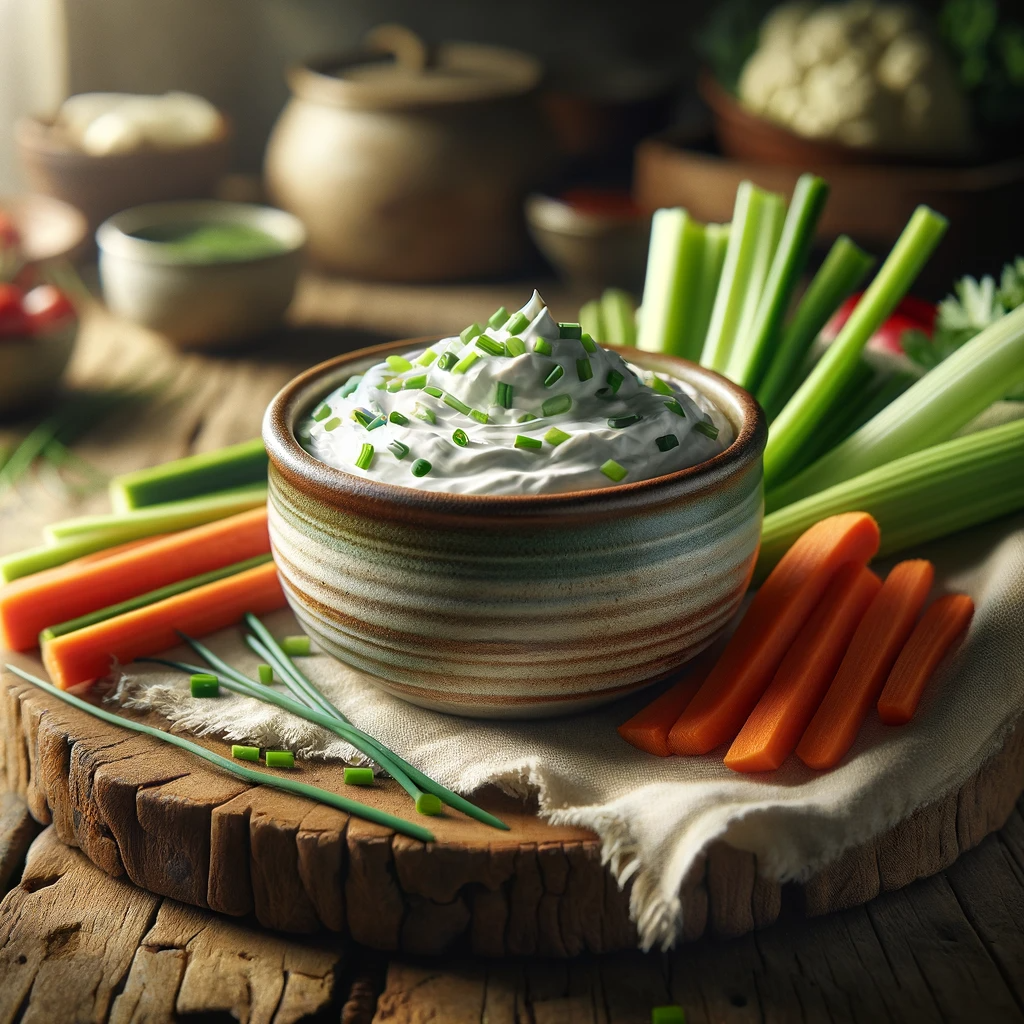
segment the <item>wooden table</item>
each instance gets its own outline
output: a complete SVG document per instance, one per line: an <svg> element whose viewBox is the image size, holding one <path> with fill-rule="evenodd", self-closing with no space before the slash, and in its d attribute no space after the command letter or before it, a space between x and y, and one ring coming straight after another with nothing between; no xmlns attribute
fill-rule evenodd
<svg viewBox="0 0 1024 1024"><path fill-rule="evenodd" d="M647 1022L652 1005L679 1001L692 1021L885 1020L1024 1021L1024 818L1019 804L1006 827L944 872L856 909L808 922L786 909L775 927L729 942L705 941L670 954L632 954L561 962L446 958L441 962L378 954L332 938L296 939L262 930L251 920L226 918L152 894L107 875L31 821L19 796L0 795L0 894L11 889L0 907L0 1021L164 1021L186 1014L247 1021L341 1020L346 1021ZM71 372L72 383L166 379L170 386L148 408L99 430L76 449L103 472L114 473L256 435L262 410L274 391L299 369L334 354L385 338L457 330L499 304L518 305L522 288L516 284L432 289L346 284L306 276L288 326L239 356L182 356L156 337L91 310ZM0 503L0 552L36 544L43 521L106 508L103 493L70 498L43 473ZM556 314L568 320L576 303L551 289Z"/></svg>

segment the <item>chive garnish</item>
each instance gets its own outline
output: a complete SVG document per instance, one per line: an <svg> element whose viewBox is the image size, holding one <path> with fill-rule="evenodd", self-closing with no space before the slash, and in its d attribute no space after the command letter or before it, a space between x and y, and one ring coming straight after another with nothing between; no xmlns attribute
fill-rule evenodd
<svg viewBox="0 0 1024 1024"><path fill-rule="evenodd" d="M397 440L393 440L388 445L389 450L394 455L396 459L400 460L404 459L409 452L409 447L405 444Z"/></svg>
<svg viewBox="0 0 1024 1024"><path fill-rule="evenodd" d="M505 353L504 345L500 342L485 335L481 335L475 341L475 345L482 350L493 356L503 356Z"/></svg>
<svg viewBox="0 0 1024 1024"><path fill-rule="evenodd" d="M537 416L528 412L521 415L516 421L518 423L524 423L532 421L537 419Z"/></svg>
<svg viewBox="0 0 1024 1024"><path fill-rule="evenodd" d="M613 400L616 396L610 387L601 387L595 393L595 397L607 401Z"/></svg>
<svg viewBox="0 0 1024 1024"><path fill-rule="evenodd" d="M428 385L421 389L426 394L436 398L441 398L443 394L443 390L433 385Z"/></svg>
<svg viewBox="0 0 1024 1024"><path fill-rule="evenodd" d="M498 382L496 390L496 404L509 410L513 404L513 386L504 382Z"/></svg>
<svg viewBox="0 0 1024 1024"><path fill-rule="evenodd" d="M480 353L475 350L471 350L455 365L452 371L455 374L463 374L471 368L480 358Z"/></svg>
<svg viewBox="0 0 1024 1024"><path fill-rule="evenodd" d="M659 437L654 441L661 452L667 452L679 446L678 438L672 434L668 434Z"/></svg>
<svg viewBox="0 0 1024 1024"><path fill-rule="evenodd" d="M417 404L414 414L416 417L424 421L432 424L436 424L436 415L433 410L427 407Z"/></svg>
<svg viewBox="0 0 1024 1024"><path fill-rule="evenodd" d="M373 444L363 443L358 457L355 462L356 467L364 470L368 469L372 461L375 449Z"/></svg>
<svg viewBox="0 0 1024 1024"><path fill-rule="evenodd" d="M364 427L366 427L375 418L375 414L363 408L357 408L352 411L351 418Z"/></svg>
<svg viewBox="0 0 1024 1024"><path fill-rule="evenodd" d="M279 641L282 651L290 657L307 656L311 653L311 646L310 639L307 635L301 634L299 635L289 635L284 637Z"/></svg>
<svg viewBox="0 0 1024 1024"><path fill-rule="evenodd" d="M324 431L328 432L332 431L340 425L341 419L337 417L333 417L324 424Z"/></svg>
<svg viewBox="0 0 1024 1024"><path fill-rule="evenodd" d="M719 429L709 422L701 420L697 422L694 429L711 439L717 439L719 435Z"/></svg>
<svg viewBox="0 0 1024 1024"><path fill-rule="evenodd" d="M671 387L661 378L657 375L653 373L650 386L654 391L662 395L671 396L675 393Z"/></svg>
<svg viewBox="0 0 1024 1024"><path fill-rule="evenodd" d="M606 378L606 382L611 389L613 393L617 393L625 378L622 374L615 370L610 370Z"/></svg>
<svg viewBox="0 0 1024 1024"><path fill-rule="evenodd" d="M192 697L201 698L210 698L219 696L219 684L216 676L206 673L193 673L190 678L190 692Z"/></svg>
<svg viewBox="0 0 1024 1024"><path fill-rule="evenodd" d="M491 328L498 329L509 320L509 314L505 306L500 306L491 316L488 320L488 324Z"/></svg>
<svg viewBox="0 0 1024 1024"><path fill-rule="evenodd" d="M576 365L578 380L582 382L592 379L593 375L593 370L589 357L584 357L576 360Z"/></svg>
<svg viewBox="0 0 1024 1024"><path fill-rule="evenodd" d="M274 751L268 750L265 755L265 762L267 767L288 768L294 768L294 755L288 751Z"/></svg>
<svg viewBox="0 0 1024 1024"><path fill-rule="evenodd" d="M686 414L678 400L673 400L665 403L665 407L677 415L683 418L686 418Z"/></svg>
<svg viewBox="0 0 1024 1024"><path fill-rule="evenodd" d="M633 413L609 418L607 421L608 426L615 429L622 429L638 422L643 418L640 414Z"/></svg>
<svg viewBox="0 0 1024 1024"><path fill-rule="evenodd" d="M487 424L490 422L488 413L479 410L471 409L469 413L470 417L479 423L483 424Z"/></svg>
<svg viewBox="0 0 1024 1024"><path fill-rule="evenodd" d="M389 415L388 419L391 423L404 426L408 424L409 422L408 418L398 410L393 410Z"/></svg>
<svg viewBox="0 0 1024 1024"><path fill-rule="evenodd" d="M400 355L387 355L386 362L390 368L400 373L405 372L412 369L412 363L404 357Z"/></svg>
<svg viewBox="0 0 1024 1024"><path fill-rule="evenodd" d="M521 311L517 311L504 323L504 329L511 335L515 335L525 329L529 324L529 318Z"/></svg>
<svg viewBox="0 0 1024 1024"><path fill-rule="evenodd" d="M415 460L411 467L412 474L417 477L422 477L426 475L431 471L432 467L430 462L422 458Z"/></svg>
<svg viewBox="0 0 1024 1024"><path fill-rule="evenodd" d="M469 342L482 333L483 329L479 323L475 322L461 332L460 333L460 339L465 344L469 344Z"/></svg>
<svg viewBox="0 0 1024 1024"><path fill-rule="evenodd" d="M427 378L425 374L420 374L409 378L406 378L402 384L403 390L409 390L422 389L426 384Z"/></svg>
<svg viewBox="0 0 1024 1024"><path fill-rule="evenodd" d="M560 365L555 365L549 372L544 379L544 387L552 387L564 374L564 368Z"/></svg>
<svg viewBox="0 0 1024 1024"><path fill-rule="evenodd" d="M469 443L468 435L461 429L457 429L453 432L452 439L455 444L461 447L467 447Z"/></svg>
<svg viewBox="0 0 1024 1024"><path fill-rule="evenodd" d="M504 344L506 356L515 357L524 354L526 350L526 346L520 337L509 337Z"/></svg>
<svg viewBox="0 0 1024 1024"><path fill-rule="evenodd" d="M402 390L404 382L402 378L396 377L387 382L386 389L389 393L395 393Z"/></svg>
<svg viewBox="0 0 1024 1024"><path fill-rule="evenodd" d="M628 472L622 465L613 460L609 459L600 468L600 472L610 479L615 482L619 482L625 478Z"/></svg>
<svg viewBox="0 0 1024 1024"><path fill-rule="evenodd" d="M357 388L363 379L363 375L356 375L349 378L347 382L342 386L339 392L340 397L344 398L350 396Z"/></svg>
<svg viewBox="0 0 1024 1024"><path fill-rule="evenodd" d="M544 434L544 440L553 446L557 446L569 439L572 435L556 427L552 427Z"/></svg>
<svg viewBox="0 0 1024 1024"><path fill-rule="evenodd" d="M568 411L572 408L573 401L571 396L567 394L561 394L552 397L544 401L542 405L542 412L544 416L554 416Z"/></svg>
<svg viewBox="0 0 1024 1024"><path fill-rule="evenodd" d="M423 366L425 367L431 365L437 357L437 353L432 348L428 348L414 361L416 365Z"/></svg>
<svg viewBox="0 0 1024 1024"><path fill-rule="evenodd" d="M544 355L551 355L552 351L550 344L545 339L538 337L534 342L533 348L535 352Z"/></svg>
<svg viewBox="0 0 1024 1024"><path fill-rule="evenodd" d="M515 436L514 447L518 449L531 450L541 449L542 445L542 440L521 434Z"/></svg>
<svg viewBox="0 0 1024 1024"><path fill-rule="evenodd" d="M374 430L383 425L388 421L381 415L377 415L371 422L366 425L366 429L370 431Z"/></svg>
<svg viewBox="0 0 1024 1024"><path fill-rule="evenodd" d="M264 685L272 685L274 680L272 667L270 665L261 663L257 667L258 678L260 683Z"/></svg>
<svg viewBox="0 0 1024 1024"><path fill-rule="evenodd" d="M320 422L331 415L331 408L327 403L322 403L314 412L312 415L313 421Z"/></svg>
<svg viewBox="0 0 1024 1024"><path fill-rule="evenodd" d="M438 361L437 365L440 370L449 371L458 363L458 357L456 353L449 351L442 354Z"/></svg>
<svg viewBox="0 0 1024 1024"><path fill-rule="evenodd" d="M471 411L470 407L455 396L446 392L442 394L444 403L459 412L465 415L469 415Z"/></svg>
<svg viewBox="0 0 1024 1024"><path fill-rule="evenodd" d="M345 766L343 774L343 782L348 785L367 786L373 785L375 780L373 770L368 767L357 767Z"/></svg>
<svg viewBox="0 0 1024 1024"><path fill-rule="evenodd" d="M257 747L233 744L231 747L231 756L237 759L255 762L259 762L259 748Z"/></svg>
<svg viewBox="0 0 1024 1024"><path fill-rule="evenodd" d="M571 322L565 323L560 322L558 325L559 329L559 338L563 339L582 340L582 329L580 324Z"/></svg>
<svg viewBox="0 0 1024 1024"><path fill-rule="evenodd" d="M580 340L583 346L588 353L594 353L597 349L597 345L589 333L581 332Z"/></svg>

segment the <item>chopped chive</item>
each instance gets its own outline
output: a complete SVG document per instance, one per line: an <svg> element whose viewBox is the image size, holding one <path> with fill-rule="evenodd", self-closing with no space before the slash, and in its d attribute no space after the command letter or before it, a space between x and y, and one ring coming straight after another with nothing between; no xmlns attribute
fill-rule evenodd
<svg viewBox="0 0 1024 1024"><path fill-rule="evenodd" d="M552 351L550 344L545 339L538 337L534 342L533 348L535 352L544 355L551 355Z"/></svg>
<svg viewBox="0 0 1024 1024"><path fill-rule="evenodd" d="M468 435L461 429L457 429L453 432L452 439L455 444L461 447L467 447L469 443Z"/></svg>
<svg viewBox="0 0 1024 1024"><path fill-rule="evenodd" d="M525 353L526 349L525 343L518 337L510 337L504 342L505 354L510 357L516 357Z"/></svg>
<svg viewBox="0 0 1024 1024"><path fill-rule="evenodd" d="M363 379L363 375L356 375L349 378L347 382L342 386L339 392L340 397L344 398L350 396L357 388Z"/></svg>
<svg viewBox="0 0 1024 1024"><path fill-rule="evenodd" d="M686 418L686 414L678 400L673 400L668 402L664 403L666 408L682 418Z"/></svg>
<svg viewBox="0 0 1024 1024"><path fill-rule="evenodd" d="M395 393L402 390L404 382L402 378L396 377L387 382L386 389L389 393Z"/></svg>
<svg viewBox="0 0 1024 1024"><path fill-rule="evenodd" d="M494 329L498 329L509 320L509 314L505 306L500 306L491 316L488 320L488 326Z"/></svg>
<svg viewBox="0 0 1024 1024"><path fill-rule="evenodd" d="M388 417L389 421L397 425L407 425L409 422L408 418L403 414L397 410L393 410Z"/></svg>
<svg viewBox="0 0 1024 1024"><path fill-rule="evenodd" d="M368 469L372 461L375 449L373 444L363 443L358 457L355 462L356 467L364 470Z"/></svg>
<svg viewBox="0 0 1024 1024"><path fill-rule="evenodd" d="M280 768L294 768L295 765L293 753L288 751L275 751L267 750L265 756L265 762L267 767Z"/></svg>
<svg viewBox="0 0 1024 1024"><path fill-rule="evenodd" d="M582 332L579 340L588 353L594 353L597 349L597 344L589 333Z"/></svg>
<svg viewBox="0 0 1024 1024"><path fill-rule="evenodd" d="M388 445L389 450L394 455L396 459L400 460L404 459L409 452L409 447L405 444L397 440L393 440Z"/></svg>
<svg viewBox="0 0 1024 1024"><path fill-rule="evenodd" d="M576 360L576 368L579 381L586 381L592 379L593 375L593 370L591 362L587 356Z"/></svg>
<svg viewBox="0 0 1024 1024"><path fill-rule="evenodd" d="M660 377L654 374L650 382L651 389L660 394L670 396L675 394L672 388Z"/></svg>
<svg viewBox="0 0 1024 1024"><path fill-rule="evenodd" d="M431 471L432 467L431 463L424 459L418 459L411 465L411 471L414 476L418 477L422 477L426 475Z"/></svg>
<svg viewBox="0 0 1024 1024"><path fill-rule="evenodd" d="M490 422L489 415L485 412L473 409L471 409L469 413L470 417L481 424L487 424Z"/></svg>
<svg viewBox="0 0 1024 1024"><path fill-rule="evenodd" d="M269 665L260 663L257 667L258 677L260 683L264 685L272 685L274 680L273 668Z"/></svg>
<svg viewBox="0 0 1024 1024"><path fill-rule="evenodd" d="M518 423L524 423L532 421L537 419L537 416L528 412L521 415L516 421Z"/></svg>
<svg viewBox="0 0 1024 1024"><path fill-rule="evenodd" d="M642 420L643 417L640 414L632 413L616 417L612 417L607 420L608 426L615 429L622 429Z"/></svg>
<svg viewBox="0 0 1024 1024"><path fill-rule="evenodd" d="M389 367L397 372L405 372L412 369L412 363L404 357L399 355L387 355L386 360Z"/></svg>
<svg viewBox="0 0 1024 1024"><path fill-rule="evenodd" d="M426 384L427 378L425 374L420 374L415 376L405 379L402 385L403 390L411 390L422 389Z"/></svg>
<svg viewBox="0 0 1024 1024"><path fill-rule="evenodd" d="M452 371L455 374L463 374L467 371L481 358L479 352L475 350L471 350L455 365Z"/></svg>
<svg viewBox="0 0 1024 1024"><path fill-rule="evenodd" d="M659 437L654 441L661 452L667 452L679 446L678 438L672 434L668 434Z"/></svg>
<svg viewBox="0 0 1024 1024"><path fill-rule="evenodd" d="M343 780L346 785L351 785L366 786L373 785L375 780L373 770L368 767L357 767L345 766L343 774Z"/></svg>
<svg viewBox="0 0 1024 1024"><path fill-rule="evenodd" d="M414 361L416 365L423 366L425 367L431 365L437 357L437 353L432 348L428 348Z"/></svg>
<svg viewBox="0 0 1024 1024"><path fill-rule="evenodd" d="M479 323L474 322L460 333L460 338L463 343L468 345L473 339L482 333L483 329Z"/></svg>
<svg viewBox="0 0 1024 1024"><path fill-rule="evenodd" d="M423 792L415 799L415 807L418 813L433 816L440 814L442 809L442 803L439 797L432 793Z"/></svg>
<svg viewBox="0 0 1024 1024"><path fill-rule="evenodd" d="M254 762L259 761L259 748L257 747L233 744L231 747L231 756L237 759Z"/></svg>
<svg viewBox="0 0 1024 1024"><path fill-rule="evenodd" d="M504 324L504 329L511 335L515 335L525 329L529 324L529 318L521 311L516 311Z"/></svg>
<svg viewBox="0 0 1024 1024"><path fill-rule="evenodd" d="M383 381L373 386L378 390L385 390L388 382L381 380Z"/></svg>
<svg viewBox="0 0 1024 1024"><path fill-rule="evenodd" d="M433 385L428 385L422 389L424 393L433 397L438 398L443 397L443 390Z"/></svg>
<svg viewBox="0 0 1024 1024"><path fill-rule="evenodd" d="M542 412L544 416L554 416L568 411L572 408L573 401L571 396L567 394L560 394L545 400L542 406Z"/></svg>
<svg viewBox="0 0 1024 1024"><path fill-rule="evenodd" d="M504 345L500 342L485 335L481 335L475 341L475 345L482 350L493 356L503 356L505 352Z"/></svg>
<svg viewBox="0 0 1024 1024"><path fill-rule="evenodd" d="M508 409L512 408L513 402L513 385L503 382L498 382L496 392L496 404L504 408Z"/></svg>
<svg viewBox="0 0 1024 1024"><path fill-rule="evenodd" d="M334 430L340 425L341 419L337 417L333 417L324 424L324 429L326 433Z"/></svg>
<svg viewBox="0 0 1024 1024"><path fill-rule="evenodd" d="M572 435L556 427L552 427L544 434L544 440L553 446L557 446L569 439Z"/></svg>
<svg viewBox="0 0 1024 1024"><path fill-rule="evenodd" d="M610 387L601 387L595 393L595 397L607 401L613 400L616 396Z"/></svg>
<svg viewBox="0 0 1024 1024"><path fill-rule="evenodd" d="M322 403L314 412L312 415L313 421L320 422L331 415L331 408L327 403Z"/></svg>
<svg viewBox="0 0 1024 1024"><path fill-rule="evenodd" d="M526 449L533 450L542 448L542 440L525 435L518 434L515 438L514 443L514 447L518 449Z"/></svg>
<svg viewBox="0 0 1024 1024"><path fill-rule="evenodd" d="M560 322L558 325L559 329L559 338L563 339L582 340L582 329L580 323L564 323Z"/></svg>
<svg viewBox="0 0 1024 1024"><path fill-rule="evenodd" d="M357 408L352 411L351 418L364 427L366 427L375 418L375 414L363 408Z"/></svg>
<svg viewBox="0 0 1024 1024"><path fill-rule="evenodd" d="M469 415L471 411L470 407L455 396L446 392L442 394L444 403L457 411L465 415Z"/></svg>
<svg viewBox="0 0 1024 1024"><path fill-rule="evenodd" d="M697 422L694 429L711 439L717 439L719 435L719 429L711 423L702 420Z"/></svg>
<svg viewBox="0 0 1024 1024"><path fill-rule="evenodd" d="M289 635L282 638L279 643L283 651L290 657L309 656L311 649L311 644L309 636L304 634L298 634L296 635Z"/></svg>
<svg viewBox="0 0 1024 1024"><path fill-rule="evenodd" d="M555 365L550 371L544 379L544 387L552 387L564 374L564 368L560 365Z"/></svg>
<svg viewBox="0 0 1024 1024"><path fill-rule="evenodd" d="M449 351L442 354L438 361L437 365L440 370L449 371L458 363L458 356L453 352Z"/></svg>
<svg viewBox="0 0 1024 1024"><path fill-rule="evenodd" d="M192 697L201 698L217 697L219 694L219 683L217 677L211 674L201 673L197 673L190 676L190 691Z"/></svg>
<svg viewBox="0 0 1024 1024"><path fill-rule="evenodd" d="M615 482L619 482L625 478L628 472L625 468L617 462L609 459L600 468L600 472L610 479Z"/></svg>
<svg viewBox="0 0 1024 1024"><path fill-rule="evenodd" d="M366 429L370 431L374 430L385 424L387 421L382 415L378 415L366 425Z"/></svg>
<svg viewBox="0 0 1024 1024"><path fill-rule="evenodd" d="M610 370L606 378L606 382L611 389L613 393L617 393L625 379L622 374L615 370Z"/></svg>
<svg viewBox="0 0 1024 1024"><path fill-rule="evenodd" d="M424 421L432 424L436 424L436 415L432 409L417 404L414 414L416 417Z"/></svg>

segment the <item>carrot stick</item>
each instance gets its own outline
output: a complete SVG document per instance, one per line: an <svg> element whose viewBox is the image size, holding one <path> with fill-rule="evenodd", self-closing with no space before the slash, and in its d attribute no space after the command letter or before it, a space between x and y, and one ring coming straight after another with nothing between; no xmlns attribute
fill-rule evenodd
<svg viewBox="0 0 1024 1024"><path fill-rule="evenodd" d="M140 657L156 654L180 642L177 631L199 635L218 630L241 620L245 613L263 614L284 606L285 602L275 565L271 562L142 608L45 642L42 649L43 661L55 685L63 689L101 677L110 670L112 658L125 663Z"/></svg>
<svg viewBox="0 0 1024 1024"><path fill-rule="evenodd" d="M940 597L927 609L897 659L883 690L877 706L880 719L888 725L903 725L912 718L927 683L947 651L968 626L974 614L974 603L968 595L953 594Z"/></svg>
<svg viewBox="0 0 1024 1024"><path fill-rule="evenodd" d="M726 766L738 772L753 772L777 769L793 751L833 678L859 622L883 584L878 576L858 563L847 563L838 570L816 609L806 622L782 662L771 683L734 741L724 759Z"/></svg>
<svg viewBox="0 0 1024 1024"><path fill-rule="evenodd" d="M27 577L0 588L0 645L16 650L29 650L36 645L39 632L54 623L68 621L180 580L223 567L270 551L265 506L157 539L135 542L97 560L94 555Z"/></svg>
<svg viewBox="0 0 1024 1024"><path fill-rule="evenodd" d="M710 663L695 668L617 729L618 733L624 740L640 750L662 757L670 756L672 752L668 744L668 735L671 728L703 683L710 669Z"/></svg>
<svg viewBox="0 0 1024 1024"><path fill-rule="evenodd" d="M801 627L816 606L838 567L846 562L867 563L878 549L880 538L877 522L867 513L851 512L827 518L808 529L792 546L761 587L708 678L670 731L669 746L677 754L702 754L727 741L732 740L764 692Z"/></svg>
<svg viewBox="0 0 1024 1024"><path fill-rule="evenodd" d="M891 668L912 630L932 584L934 573L932 563L922 560L910 560L899 563L892 569L858 627L834 679L796 749L797 756L813 769L829 769L839 762L852 745L870 707L876 701Z"/></svg>

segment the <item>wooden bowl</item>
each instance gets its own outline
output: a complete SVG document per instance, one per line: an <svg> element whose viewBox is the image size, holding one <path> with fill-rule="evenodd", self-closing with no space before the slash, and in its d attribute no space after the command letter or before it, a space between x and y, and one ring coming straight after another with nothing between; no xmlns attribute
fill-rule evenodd
<svg viewBox="0 0 1024 1024"><path fill-rule="evenodd" d="M630 350L619 351L639 365L683 379L706 394L733 424L737 438L724 452L697 466L648 480L567 494L482 496L412 489L352 475L318 461L301 447L294 435L295 424L344 380L391 355L438 340L399 341L338 357L299 375L274 398L264 418L263 435L270 458L270 530L274 554L288 601L308 632L325 651L375 678L381 687L419 706L461 715L497 718L545 717L591 708L669 675L713 641L733 615L746 590L758 544L762 514L762 454L768 433L762 410L747 393L719 375L679 358Z"/></svg>
<svg viewBox="0 0 1024 1024"><path fill-rule="evenodd" d="M88 223L80 211L69 204L45 195L23 194L0 198L0 210L6 211L12 218L21 240L22 251L27 262L39 263L62 259L73 260L81 253L88 234Z"/></svg>

